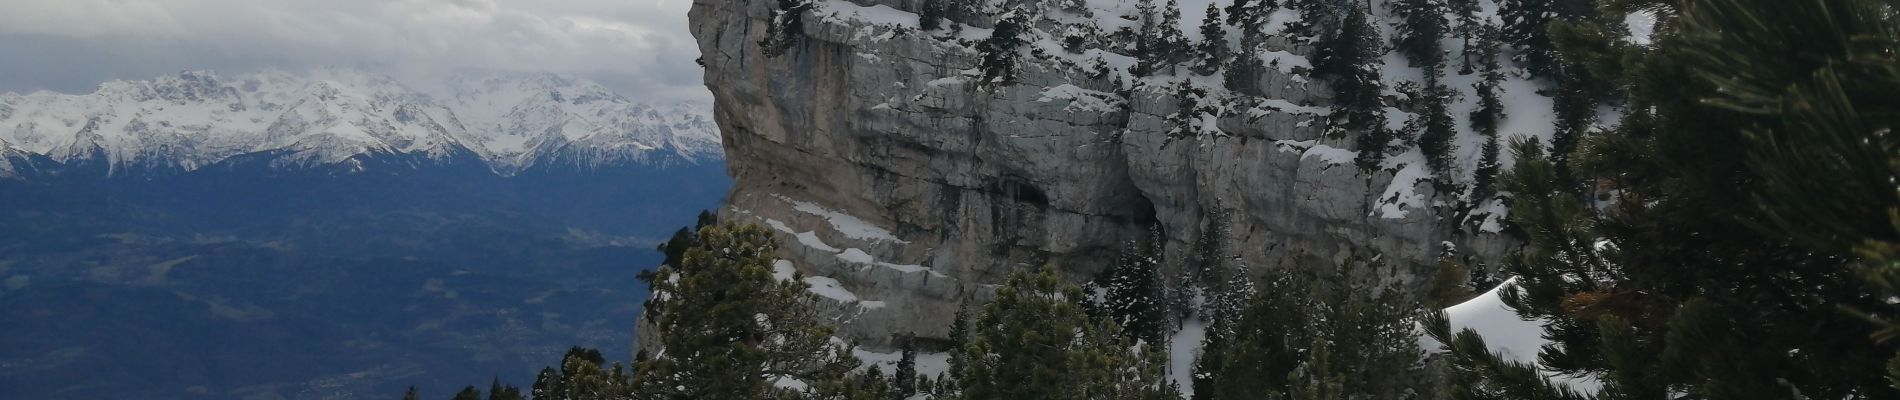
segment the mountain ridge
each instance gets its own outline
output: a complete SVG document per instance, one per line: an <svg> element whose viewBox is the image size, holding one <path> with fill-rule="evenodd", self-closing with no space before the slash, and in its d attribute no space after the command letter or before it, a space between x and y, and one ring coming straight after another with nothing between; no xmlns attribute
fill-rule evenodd
<svg viewBox="0 0 1900 400"><path fill-rule="evenodd" d="M272 158L266 165L280 169L313 169L350 164L361 164L363 158L414 154L431 163L456 164L473 160L504 177L532 169L569 169L591 171L628 165L698 164L723 157L708 105L690 101L663 103L634 101L591 81L545 73L454 74L415 86L382 74L329 67L299 74L276 69L227 77L211 71L187 71L146 80L113 80L84 95L50 92L0 93L0 154L6 160L0 178L26 178L17 164L52 162L68 169L102 168L105 177L185 173L225 162Z"/></svg>

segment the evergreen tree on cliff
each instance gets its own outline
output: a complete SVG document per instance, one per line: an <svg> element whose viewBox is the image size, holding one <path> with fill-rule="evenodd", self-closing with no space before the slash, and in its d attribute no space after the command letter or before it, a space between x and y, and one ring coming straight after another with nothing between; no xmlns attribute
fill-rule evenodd
<svg viewBox="0 0 1900 400"><path fill-rule="evenodd" d="M1889 363L1900 346L1870 334L1866 319L1889 321L1900 312L1867 274L1892 263L1879 249L1900 237L1900 194L1892 184L1900 173L1900 142L1891 133L1900 121L1900 23L1891 3L1872 0L1689 0L1665 3L1680 14L1649 51L1631 59L1630 110L1617 129L1585 140L1574 160L1576 171L1616 189L1617 195L1601 201L1572 195L1550 161L1538 159L1536 146L1519 145L1518 165L1506 185L1516 195L1511 218L1529 234L1532 253L1508 266L1521 285L1504 299L1523 316L1545 320L1545 337L1552 339L1535 366L1510 363L1488 353L1482 338L1470 332L1453 332L1442 320L1426 325L1433 335L1452 344L1459 395L1468 398L1585 398L1545 383L1539 370L1599 376L1604 384L1598 399L1900 398Z"/></svg>
<svg viewBox="0 0 1900 400"><path fill-rule="evenodd" d="M1169 0L1163 9L1161 22L1158 28L1160 60L1171 72L1174 66L1190 59L1191 53L1190 43L1182 29L1182 10L1177 0Z"/></svg>
<svg viewBox="0 0 1900 400"><path fill-rule="evenodd" d="M982 78L978 83L979 87L994 89L1014 83L1018 60L1020 56L1020 48L1027 43L1025 36L1030 28L1026 13L1018 10L1007 10L1000 16L990 37L979 43L977 48L981 55Z"/></svg>
<svg viewBox="0 0 1900 400"><path fill-rule="evenodd" d="M1370 170L1379 168L1388 153L1392 151L1393 132L1386 125L1378 60L1381 40L1377 30L1371 24L1365 11L1355 7L1349 9L1340 32L1325 39L1320 44L1316 72L1330 78L1334 94L1334 102L1327 129L1329 135L1338 136L1356 134L1359 154L1355 162L1363 169Z"/></svg>
<svg viewBox="0 0 1900 400"><path fill-rule="evenodd" d="M1200 28L1202 39L1195 47L1195 62L1192 68L1196 74L1204 76L1211 75L1226 63L1228 55L1228 45L1225 35L1225 29L1220 22L1221 18L1220 9L1210 2L1206 10L1206 15Z"/></svg>
<svg viewBox="0 0 1900 400"><path fill-rule="evenodd" d="M1136 20L1139 25L1135 32L1133 53L1129 55L1135 58L1135 63L1131 65L1129 70L1131 74L1137 77L1144 77L1154 75L1165 61L1166 55L1164 48L1166 44L1161 33L1161 16L1157 11L1152 0L1138 0L1136 6Z"/></svg>
<svg viewBox="0 0 1900 400"><path fill-rule="evenodd" d="M923 0L920 6L919 19L919 26L921 30L928 31L933 31L941 28L946 14L947 2L952 0Z"/></svg>
<svg viewBox="0 0 1900 400"><path fill-rule="evenodd" d="M820 320L815 307L816 299L797 276L784 282L774 278L772 265L779 244L766 229L756 226L715 225L698 230L698 245L685 253L681 267L662 266L653 280L652 296L661 311L652 324L663 350L634 366L639 393L670 398L763 398L783 395L772 383L781 379L794 379L816 385L822 382L838 381L859 364L847 348L830 342L834 329Z"/></svg>

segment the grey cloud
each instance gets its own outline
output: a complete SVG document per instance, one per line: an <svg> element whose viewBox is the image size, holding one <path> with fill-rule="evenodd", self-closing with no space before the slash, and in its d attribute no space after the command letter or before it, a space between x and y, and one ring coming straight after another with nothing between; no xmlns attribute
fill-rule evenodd
<svg viewBox="0 0 1900 400"><path fill-rule="evenodd" d="M109 79L141 79L186 69L245 71L264 67L297 68L321 66L364 67L402 73L428 73L457 70L549 71L590 77L630 94L703 98L695 44L686 29L686 12L691 0L0 0L0 91L54 90L79 93Z"/></svg>

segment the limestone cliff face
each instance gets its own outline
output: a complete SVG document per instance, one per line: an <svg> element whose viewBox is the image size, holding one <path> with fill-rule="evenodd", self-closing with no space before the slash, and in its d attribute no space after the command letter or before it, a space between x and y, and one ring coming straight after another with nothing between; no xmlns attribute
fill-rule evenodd
<svg viewBox="0 0 1900 400"><path fill-rule="evenodd" d="M1099 52L1026 57L1017 83L988 92L972 84L978 53L940 35L980 40L987 30L973 26L956 33L918 33L914 0L824 0L803 19L805 37L780 56L767 58L760 52L775 0L696 0L690 14L735 186L721 215L727 220L768 224L782 232L785 258L835 307L844 333L873 347L903 333L942 337L962 295L979 299L1011 272L1051 264L1077 280L1097 274L1123 242L1144 237L1150 225L1160 226L1173 254L1183 253L1214 217L1226 218L1233 250L1255 267L1329 268L1382 255L1391 281L1416 284L1444 241L1456 243L1464 253L1491 260L1514 244L1493 234L1464 233L1431 206L1441 199L1404 164L1367 174L1351 164L1350 139L1322 137L1316 115L1324 113L1323 88L1290 70L1269 71L1260 84L1266 97L1200 128L1215 133L1169 140L1167 117L1178 110L1168 85L1151 85L1123 99L1110 79L1094 77L1089 68L1070 61L1091 54L1115 61L1116 55ZM1276 49L1299 55L1307 50L1281 43Z"/></svg>

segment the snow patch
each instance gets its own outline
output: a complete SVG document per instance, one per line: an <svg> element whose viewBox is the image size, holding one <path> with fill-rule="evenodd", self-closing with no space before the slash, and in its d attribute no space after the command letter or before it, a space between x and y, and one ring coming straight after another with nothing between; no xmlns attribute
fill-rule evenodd
<svg viewBox="0 0 1900 400"><path fill-rule="evenodd" d="M1477 297L1444 309L1454 334L1470 328L1482 337L1489 351L1506 360L1535 365L1540 351L1549 341L1543 338L1543 325L1548 322L1540 319L1525 320L1505 304L1499 294L1503 290L1516 290L1516 278L1514 277ZM1553 383L1570 387L1586 394L1596 393L1601 387L1601 381L1593 376L1570 377L1546 371L1545 378ZM1420 335L1420 347L1431 351L1444 352L1444 345L1426 335Z"/></svg>
<svg viewBox="0 0 1900 400"><path fill-rule="evenodd" d="M1422 162L1407 162L1395 173L1392 180L1377 202L1378 206L1374 213L1381 218L1392 219L1406 218L1410 209L1424 208L1426 197L1416 191L1418 183L1431 177Z"/></svg>
<svg viewBox="0 0 1900 400"><path fill-rule="evenodd" d="M908 244L908 241L901 240L884 228L873 225L859 218L823 207L810 202L796 201L782 195L774 195L774 197L792 204L797 211L821 217L827 220L838 233L854 239L873 241L885 241Z"/></svg>

